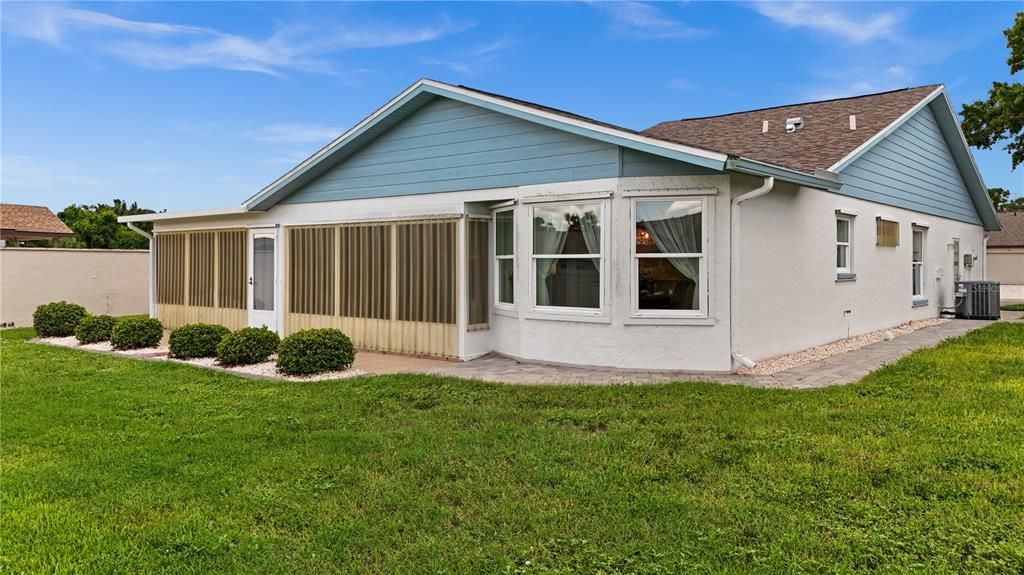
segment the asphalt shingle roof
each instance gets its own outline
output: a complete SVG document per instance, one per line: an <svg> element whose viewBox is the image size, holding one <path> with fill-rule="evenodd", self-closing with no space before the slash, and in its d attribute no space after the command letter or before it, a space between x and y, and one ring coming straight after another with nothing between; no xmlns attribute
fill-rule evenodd
<svg viewBox="0 0 1024 575"><path fill-rule="evenodd" d="M988 233L988 247L1024 247L1024 211L998 213L997 216L1002 229Z"/></svg>
<svg viewBox="0 0 1024 575"><path fill-rule="evenodd" d="M0 229L6 233L15 233L20 232L34 234L49 234L53 236L73 236L73 232L48 208L44 206L13 204L0 204Z"/></svg>
<svg viewBox="0 0 1024 575"><path fill-rule="evenodd" d="M639 133L646 136L759 161L813 174L816 169L827 169L875 135L940 87L937 84L854 97L782 106L715 116L662 122ZM792 133L786 133L786 119L797 117L803 118L804 127ZM849 115L856 115L856 130L850 129ZM768 132L762 133L763 121L768 121Z"/></svg>

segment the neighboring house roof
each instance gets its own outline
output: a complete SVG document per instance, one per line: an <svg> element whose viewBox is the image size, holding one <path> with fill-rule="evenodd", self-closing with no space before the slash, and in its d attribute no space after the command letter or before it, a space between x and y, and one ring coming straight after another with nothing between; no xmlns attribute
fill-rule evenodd
<svg viewBox="0 0 1024 575"><path fill-rule="evenodd" d="M340 163L437 97L448 98L600 141L720 171L733 170L827 190L840 190L839 172L925 106L930 104L987 230L999 226L982 180L959 127L958 120L941 84L861 96L777 107L718 116L663 122L640 132L555 108L468 87L421 79L342 135L243 202L241 211L265 211ZM183 214L170 214L121 217L119 221L146 221L187 217ZM801 116L805 126L793 133L786 133L786 119ZM237 213L237 208L203 215ZM856 115L856 129L850 129L850 115ZM762 133L763 121L768 120L768 132Z"/></svg>
<svg viewBox="0 0 1024 575"><path fill-rule="evenodd" d="M73 236L74 232L69 228L48 208L44 206L13 204L0 204L0 230L5 236L14 237L56 237Z"/></svg>
<svg viewBox="0 0 1024 575"><path fill-rule="evenodd" d="M881 132L935 91L941 89L940 84L867 95L774 107L722 115L662 122L639 133L644 135L784 167L812 174L817 170L827 170L873 137ZM804 127L792 133L786 133L786 120L790 118L803 118ZM856 116L856 129L850 129L850 115ZM768 131L764 133L764 122L768 122Z"/></svg>
<svg viewBox="0 0 1024 575"><path fill-rule="evenodd" d="M1013 212L998 213L998 219L1002 228L1000 231L988 232L988 247L1024 247L1024 211L1015 211Z"/></svg>

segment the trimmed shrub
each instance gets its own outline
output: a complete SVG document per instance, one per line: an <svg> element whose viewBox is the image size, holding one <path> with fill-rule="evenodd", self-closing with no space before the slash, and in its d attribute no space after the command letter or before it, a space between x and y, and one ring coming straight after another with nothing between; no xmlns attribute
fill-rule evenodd
<svg viewBox="0 0 1024 575"><path fill-rule="evenodd" d="M64 301L58 301L38 306L33 315L33 325L39 337L65 337L75 335L75 331L81 321L87 314L84 307Z"/></svg>
<svg viewBox="0 0 1024 575"><path fill-rule="evenodd" d="M356 350L349 337L341 330L330 328L301 330L285 338L278 348L277 367L285 373L294 375L311 374L341 370L351 366L355 358Z"/></svg>
<svg viewBox="0 0 1024 575"><path fill-rule="evenodd" d="M113 348L118 350L148 348L158 346L163 336L163 327L159 319L140 316L120 317L115 323L111 335L111 341Z"/></svg>
<svg viewBox="0 0 1024 575"><path fill-rule="evenodd" d="M217 347L225 337L230 336L231 332L228 328L220 325L197 323L182 326L172 331L169 337L169 356L184 359L193 358L214 357L217 353Z"/></svg>
<svg viewBox="0 0 1024 575"><path fill-rule="evenodd" d="M218 345L216 356L220 364L228 366L239 365L246 365L264 362L276 351L280 343L279 335L265 327L258 328L247 327L236 331L223 339Z"/></svg>
<svg viewBox="0 0 1024 575"><path fill-rule="evenodd" d="M80 344L87 344L108 341L111 339L112 331L117 319L109 315L87 315L80 322L75 332L75 335Z"/></svg>

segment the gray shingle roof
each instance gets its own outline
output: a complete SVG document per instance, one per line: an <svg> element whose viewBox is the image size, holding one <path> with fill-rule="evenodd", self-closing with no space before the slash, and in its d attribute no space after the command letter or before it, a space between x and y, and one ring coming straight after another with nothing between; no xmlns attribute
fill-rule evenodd
<svg viewBox="0 0 1024 575"><path fill-rule="evenodd" d="M816 169L827 169L875 135L940 87L937 84L854 97L782 106L709 117L666 121L642 131L643 135L759 161L813 174ZM786 119L803 117L805 127L793 133L786 133ZM849 115L856 115L856 130L850 130ZM763 121L768 121L768 133L762 133Z"/></svg>
<svg viewBox="0 0 1024 575"><path fill-rule="evenodd" d="M1006 212L997 214L1002 230L988 233L988 247L1024 247L1024 211L1017 211L1015 212Z"/></svg>

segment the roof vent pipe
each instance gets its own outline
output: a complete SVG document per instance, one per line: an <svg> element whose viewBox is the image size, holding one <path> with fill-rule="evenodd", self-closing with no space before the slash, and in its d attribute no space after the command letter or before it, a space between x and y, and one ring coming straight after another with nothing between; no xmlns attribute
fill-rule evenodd
<svg viewBox="0 0 1024 575"><path fill-rule="evenodd" d="M788 118L786 121L786 133L792 133L803 128L804 126L804 121L802 117L798 117L794 118Z"/></svg>
<svg viewBox="0 0 1024 575"><path fill-rule="evenodd" d="M768 120L763 120L762 125L762 133L767 133L768 131L769 124Z"/></svg>
<svg viewBox="0 0 1024 575"><path fill-rule="evenodd" d="M852 132L853 131L857 129L857 122L856 115L851 114L849 117L849 128Z"/></svg>

